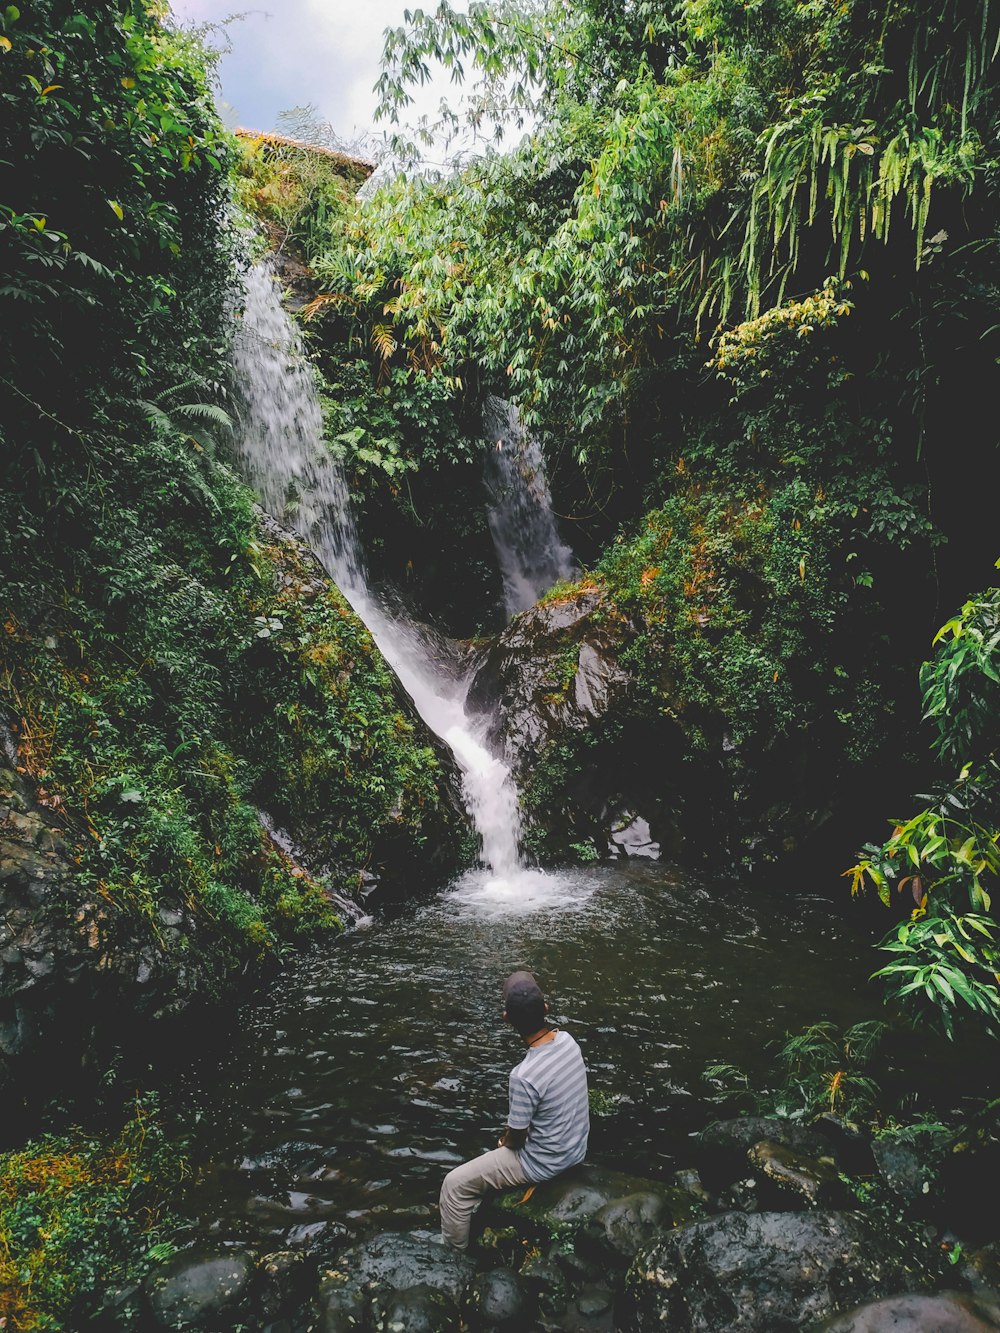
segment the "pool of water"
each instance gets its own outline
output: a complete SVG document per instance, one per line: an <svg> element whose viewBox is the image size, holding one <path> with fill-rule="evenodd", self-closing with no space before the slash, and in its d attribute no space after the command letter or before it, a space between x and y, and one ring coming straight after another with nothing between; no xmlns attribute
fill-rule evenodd
<svg viewBox="0 0 1000 1333"><path fill-rule="evenodd" d="M765 1083L773 1067L772 1041L821 1018L845 1025L880 1014L879 995L865 981L874 964L868 932L836 913L827 899L750 895L733 882L702 883L653 864L620 863L548 875L535 872L508 882L471 874L433 899L358 929L323 952L300 958L247 1012L223 1059L189 1073L188 1118L194 1121L193 1156L200 1169L195 1206L205 1224L252 1231L306 1225L331 1215L361 1230L431 1218L441 1176L452 1164L493 1145L506 1117L506 1075L522 1049L501 1016L500 982L517 967L535 971L549 996L552 1019L574 1033L585 1053L592 1087L617 1100L612 1116L595 1121L590 1155L633 1172L659 1176L690 1161L690 1134L713 1115L703 1071L710 1062L732 1062Z"/></svg>

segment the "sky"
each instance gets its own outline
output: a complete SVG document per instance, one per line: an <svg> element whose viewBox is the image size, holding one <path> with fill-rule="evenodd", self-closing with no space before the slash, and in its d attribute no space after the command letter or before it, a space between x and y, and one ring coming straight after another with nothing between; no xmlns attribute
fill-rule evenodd
<svg viewBox="0 0 1000 1333"><path fill-rule="evenodd" d="M229 125L262 130L276 129L278 112L311 103L315 105L321 118L329 121L340 138L347 143L376 128L374 121L376 101L372 88L377 78L385 28L402 24L403 10L415 0L273 0L259 8L241 10L239 0L172 0L173 13L180 21L222 23L235 13L244 15L226 24L225 35L231 49L220 61L222 116ZM451 86L444 75L430 87L419 90L414 114L432 111Z"/></svg>

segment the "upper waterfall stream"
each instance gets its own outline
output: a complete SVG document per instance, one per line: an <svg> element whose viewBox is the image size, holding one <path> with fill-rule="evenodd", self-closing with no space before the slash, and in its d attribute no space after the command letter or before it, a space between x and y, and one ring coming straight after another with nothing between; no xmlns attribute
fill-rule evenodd
<svg viewBox="0 0 1000 1333"><path fill-rule="evenodd" d="M235 451L240 468L268 511L299 534L309 545L371 633L381 653L406 690L427 726L450 747L462 774L466 803L482 844L482 861L493 871L493 878L468 877L458 891L483 894L486 906L507 899L525 906L542 905L551 895L546 876L525 869L521 858L518 795L507 766L485 747L483 721L473 721L464 708L466 681L443 674L420 630L397 613L390 614L370 589L342 468L324 442L322 417L313 373L295 326L282 306L276 282L267 266L257 265L246 274L243 321L234 348L234 366L241 411Z"/></svg>
<svg viewBox="0 0 1000 1333"><path fill-rule="evenodd" d="M484 433L492 445L487 454L486 482L490 500L487 516L504 588L504 603L508 618L533 605L553 584L573 577L576 571L572 552L560 537L553 514L542 452L539 443L523 430L514 404L490 394L484 405Z"/></svg>

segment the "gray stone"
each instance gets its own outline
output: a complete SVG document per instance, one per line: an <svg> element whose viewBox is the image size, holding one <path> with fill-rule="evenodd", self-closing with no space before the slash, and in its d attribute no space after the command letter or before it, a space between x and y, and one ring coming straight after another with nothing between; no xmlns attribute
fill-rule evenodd
<svg viewBox="0 0 1000 1333"><path fill-rule="evenodd" d="M361 1288L349 1282L347 1274L340 1270L329 1270L322 1275L314 1304L318 1333L356 1333L362 1326L365 1318L366 1304Z"/></svg>
<svg viewBox="0 0 1000 1333"><path fill-rule="evenodd" d="M606 1287L594 1285L589 1285L582 1290L578 1296L575 1303L578 1311L585 1316L592 1318L606 1314L611 1310L613 1303L613 1297L611 1291Z"/></svg>
<svg viewBox="0 0 1000 1333"><path fill-rule="evenodd" d="M884 1234L862 1213L812 1212L724 1213L661 1235L639 1253L625 1280L631 1328L641 1333L669 1328L674 1333L792 1333L862 1301L904 1289L932 1285L938 1262L932 1251L908 1238Z"/></svg>
<svg viewBox="0 0 1000 1333"><path fill-rule="evenodd" d="M673 1225L674 1220L663 1195L645 1192L628 1195L605 1204L582 1225L576 1236L576 1248L586 1257L596 1263L622 1269L627 1268L641 1247L648 1242L661 1227Z"/></svg>
<svg viewBox="0 0 1000 1333"><path fill-rule="evenodd" d="M1000 1300L982 1295L946 1291L933 1294L907 1294L868 1302L822 1323L813 1333L996 1333L1000 1328Z"/></svg>
<svg viewBox="0 0 1000 1333"><path fill-rule="evenodd" d="M1000 1290L1000 1241L995 1241L987 1245L981 1247L968 1255L965 1274L975 1290L986 1289L991 1293Z"/></svg>
<svg viewBox="0 0 1000 1333"><path fill-rule="evenodd" d="M172 1330L196 1330L231 1326L243 1312L254 1276L254 1262L248 1254L236 1250L211 1253L186 1251L174 1256L149 1274L144 1284L149 1307L157 1327Z"/></svg>
<svg viewBox="0 0 1000 1333"><path fill-rule="evenodd" d="M475 1276L467 1291L462 1311L464 1321L472 1330L495 1330L499 1333L520 1333L531 1326L533 1311L533 1302L524 1282L510 1270L501 1268Z"/></svg>
<svg viewBox="0 0 1000 1333"><path fill-rule="evenodd" d="M637 1195L655 1196L661 1200L666 1215L677 1220L686 1220L697 1213L697 1204L687 1192L647 1179L628 1175L587 1163L568 1171L527 1191L515 1190L501 1195L487 1206L486 1219L497 1226L514 1225L522 1236L546 1240L561 1239L576 1232L581 1225L614 1201Z"/></svg>
<svg viewBox="0 0 1000 1333"><path fill-rule="evenodd" d="M871 1152L880 1175L891 1190L906 1202L913 1203L929 1192L930 1185L933 1174L922 1160L918 1152L907 1145L895 1142L890 1139L876 1139L871 1146Z"/></svg>
<svg viewBox="0 0 1000 1333"><path fill-rule="evenodd" d="M430 1238L407 1233L383 1233L365 1244L348 1249L339 1258L337 1268L344 1273L351 1284L361 1288L371 1283L373 1287L399 1291L421 1285L444 1292L457 1303L476 1269L473 1261Z"/></svg>
<svg viewBox="0 0 1000 1333"><path fill-rule="evenodd" d="M550 1257L536 1251L531 1254L520 1270L520 1276L542 1313L550 1315L562 1310L566 1305L569 1295L566 1279L559 1265Z"/></svg>
<svg viewBox="0 0 1000 1333"><path fill-rule="evenodd" d="M402 1291L391 1291L374 1298L371 1315L371 1325L375 1333L459 1333L459 1314L454 1302L443 1292L422 1284Z"/></svg>

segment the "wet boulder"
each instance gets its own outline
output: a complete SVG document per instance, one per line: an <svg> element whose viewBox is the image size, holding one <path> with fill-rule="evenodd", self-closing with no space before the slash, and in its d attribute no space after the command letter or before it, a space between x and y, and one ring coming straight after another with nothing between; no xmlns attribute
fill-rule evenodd
<svg viewBox="0 0 1000 1333"><path fill-rule="evenodd" d="M814 1333L940 1333L997 1333L1000 1328L1000 1300L994 1297L949 1291L930 1294L908 1294L885 1298L866 1303L826 1321L815 1329Z"/></svg>
<svg viewBox="0 0 1000 1333"><path fill-rule="evenodd" d="M709 1191L717 1192L748 1174L748 1153L756 1144L765 1141L802 1155L818 1159L831 1156L832 1148L828 1139L817 1131L794 1122L776 1117L743 1116L710 1124L698 1136L700 1173Z"/></svg>
<svg viewBox="0 0 1000 1333"><path fill-rule="evenodd" d="M830 1162L807 1156L769 1140L763 1140L749 1149L748 1162L756 1177L758 1196L765 1208L837 1207L848 1202L847 1191L836 1169Z"/></svg>
<svg viewBox="0 0 1000 1333"><path fill-rule="evenodd" d="M561 1267L553 1258L538 1251L533 1251L520 1269L520 1276L537 1307L545 1315L552 1315L564 1309L569 1297L569 1285Z"/></svg>
<svg viewBox="0 0 1000 1333"><path fill-rule="evenodd" d="M462 1310L464 1325L473 1330L492 1330L496 1333L519 1333L532 1326L535 1304L527 1284L520 1276L507 1269L500 1268L477 1275L467 1290Z"/></svg>
<svg viewBox="0 0 1000 1333"><path fill-rule="evenodd" d="M627 1268L641 1247L649 1241L660 1228L673 1225L674 1220L664 1195L646 1191L628 1195L605 1204L583 1223L577 1233L575 1243L577 1250L596 1264L623 1270Z"/></svg>
<svg viewBox="0 0 1000 1333"><path fill-rule="evenodd" d="M860 1213L811 1212L724 1213L660 1235L638 1254L626 1278L627 1326L636 1333L667 1328L676 1333L792 1333L864 1300L931 1283L938 1266L931 1253L908 1238L884 1234Z"/></svg>
<svg viewBox="0 0 1000 1333"><path fill-rule="evenodd" d="M907 1203L911 1204L918 1201L929 1192L934 1173L924 1162L917 1151L905 1144L894 1142L890 1139L876 1139L871 1146L871 1153L879 1174L891 1191Z"/></svg>
<svg viewBox="0 0 1000 1333"><path fill-rule="evenodd" d="M453 1301L459 1301L476 1268L471 1259L426 1236L404 1232L385 1232L372 1240L345 1250L337 1262L337 1270L341 1275L341 1284L371 1290L389 1290L400 1293L414 1286L427 1286L436 1292L444 1292Z"/></svg>
<svg viewBox="0 0 1000 1333"><path fill-rule="evenodd" d="M315 1281L315 1264L302 1251L280 1250L264 1255L257 1265L259 1293L254 1303L254 1313L258 1320L265 1323L294 1312L306 1304Z"/></svg>
<svg viewBox="0 0 1000 1333"><path fill-rule="evenodd" d="M185 1251L175 1255L150 1273L145 1281L145 1295L155 1328L167 1330L219 1330L232 1328L243 1320L248 1313L255 1274L255 1264L251 1255L238 1250L228 1251Z"/></svg>
<svg viewBox="0 0 1000 1333"><path fill-rule="evenodd" d="M453 1300L444 1292L424 1283L399 1291L390 1291L375 1295L372 1303L371 1326L375 1333L457 1333L460 1325L458 1310Z"/></svg>
<svg viewBox="0 0 1000 1333"><path fill-rule="evenodd" d="M331 1269L322 1274L313 1306L314 1326L318 1333L358 1333L365 1321L367 1305L364 1292L358 1284L350 1282L346 1273L339 1269Z"/></svg>

